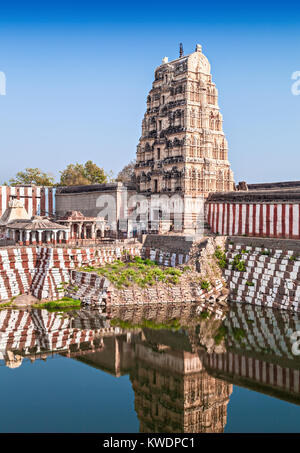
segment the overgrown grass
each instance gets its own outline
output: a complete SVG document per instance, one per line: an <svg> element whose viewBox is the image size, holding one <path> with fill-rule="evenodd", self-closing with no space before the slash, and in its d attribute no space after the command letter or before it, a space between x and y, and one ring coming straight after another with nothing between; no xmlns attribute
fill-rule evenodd
<svg viewBox="0 0 300 453"><path fill-rule="evenodd" d="M80 308L81 304L81 301L67 297L62 297L64 298L55 301L51 301L43 303L33 305L34 308L43 308L50 309L71 308Z"/></svg>
<svg viewBox="0 0 300 453"><path fill-rule="evenodd" d="M139 323L135 324L129 321L125 321L118 318L117 318L110 320L110 325L112 326L119 327L123 329L129 329L148 328L156 330L160 330L164 329L171 330L179 330L181 327L180 323L178 319L174 319L166 320L166 321L162 323L151 320L144 319Z"/></svg>
<svg viewBox="0 0 300 453"><path fill-rule="evenodd" d="M125 288L135 284L141 287L151 286L158 282L161 282L171 284L179 284L180 278L184 271L188 271L189 267L183 270L171 267L162 268L155 262L148 259L143 259L139 257L135 257L129 262L122 262L121 260L117 260L111 263L107 263L102 267L95 267L91 266L81 267L80 271L96 273L105 277L115 285L119 289Z"/></svg>
<svg viewBox="0 0 300 453"><path fill-rule="evenodd" d="M1 303L0 304L0 309L3 308L4 308L8 307L12 305L12 301L7 302Z"/></svg>
<svg viewBox="0 0 300 453"><path fill-rule="evenodd" d="M0 303L0 309L3 308L9 307L13 305L13 303L17 296L13 296L8 302Z"/></svg>

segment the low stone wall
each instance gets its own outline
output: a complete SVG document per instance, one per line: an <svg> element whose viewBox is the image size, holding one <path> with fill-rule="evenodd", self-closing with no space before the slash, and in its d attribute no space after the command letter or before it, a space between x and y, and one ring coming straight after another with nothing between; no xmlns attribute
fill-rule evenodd
<svg viewBox="0 0 300 453"><path fill-rule="evenodd" d="M105 277L100 276L88 272L84 272L73 270L70 273L70 281L71 285L68 290L68 294L74 298L81 300L83 304L91 305L95 305L100 306L105 304L111 284Z"/></svg>
<svg viewBox="0 0 300 453"><path fill-rule="evenodd" d="M231 263L224 271L224 275L230 291L229 296L229 300L240 302L293 311L300 311L300 258L296 257L300 246L294 248L290 247L282 241L283 248L273 248L277 242L265 240L263 245L261 241L259 247L255 244L249 245L250 239L245 240L242 238L238 241L230 241L227 245L226 256L230 264L236 255L241 255L241 259L245 264L245 272L234 270Z"/></svg>
<svg viewBox="0 0 300 453"><path fill-rule="evenodd" d="M128 244L115 244L94 248L77 248L27 247L12 247L0 249L0 300L8 300L23 293L30 292L39 299L48 299L53 300L61 297L64 293L63 282L69 282L69 270L85 265L100 265L122 257L123 253L127 252L133 255L140 255L141 243L130 243Z"/></svg>
<svg viewBox="0 0 300 453"><path fill-rule="evenodd" d="M200 251L206 248L208 244L208 238L202 238L200 239L192 235L188 236L184 235L147 235L146 239L143 245L142 252L142 258L148 258L164 266L176 267L188 263L192 256L193 256L196 249Z"/></svg>
<svg viewBox="0 0 300 453"><path fill-rule="evenodd" d="M216 280L214 287L208 291L201 289L200 283L188 284L184 282L173 285L169 285L161 283L157 283L156 285L143 288L134 285L125 289L118 289L105 278L93 273L83 272L74 270L69 274L71 275L70 284L68 291L69 296L81 300L84 304L99 306L104 305L107 307L112 305L116 306L123 305L144 305L155 303L159 303L163 304L201 302L210 298L214 300L219 297L223 286L222 280Z"/></svg>
<svg viewBox="0 0 300 453"><path fill-rule="evenodd" d="M23 247L21 248L14 248L0 249L0 299L5 300L9 299L22 293L22 294L30 290L32 279L35 273L35 269L37 258L37 248L27 248Z"/></svg>
<svg viewBox="0 0 300 453"><path fill-rule="evenodd" d="M160 264L166 266L175 267L184 264L188 262L190 258L189 254L187 254L165 251L158 249L148 247L144 247L142 254L143 258L148 258L159 263Z"/></svg>

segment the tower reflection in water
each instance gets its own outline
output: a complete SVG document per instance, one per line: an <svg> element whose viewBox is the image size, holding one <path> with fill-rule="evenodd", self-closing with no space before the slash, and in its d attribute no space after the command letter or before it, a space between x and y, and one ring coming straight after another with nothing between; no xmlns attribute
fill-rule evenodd
<svg viewBox="0 0 300 453"><path fill-rule="evenodd" d="M25 360L47 359L50 355L59 354L82 362L116 376L129 375L135 396L135 410L139 419L141 432L223 432L227 422L227 408L233 388L233 384L246 387L300 405L300 388L299 381L300 359L292 353L291 333L300 330L299 316L271 310L255 309L248 305L234 304L222 319L213 313L197 314L196 305L187 306L159 306L115 308L104 314L94 310L85 310L63 313L50 313L44 310L1 310L0 315L0 358L8 367L17 368Z"/></svg>

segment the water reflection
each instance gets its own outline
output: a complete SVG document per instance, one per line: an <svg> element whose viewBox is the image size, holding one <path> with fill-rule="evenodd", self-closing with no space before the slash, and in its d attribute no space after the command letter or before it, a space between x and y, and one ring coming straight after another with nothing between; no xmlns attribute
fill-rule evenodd
<svg viewBox="0 0 300 453"><path fill-rule="evenodd" d="M234 384L295 403L300 404L299 376L300 358L292 353L291 333L300 329L299 315L240 304L232 304L229 310L220 317L220 307L210 307L209 316L206 308L193 305L163 305L116 307L104 314L96 310L84 310L61 313L52 313L45 310L15 310L9 309L0 311L0 363L14 369L21 366L24 361L46 360L48 356L59 354L84 363L116 376L129 375L135 397L135 410L139 419L141 432L223 432L227 422L227 408ZM179 323L169 323L170 319L178 319Z"/></svg>

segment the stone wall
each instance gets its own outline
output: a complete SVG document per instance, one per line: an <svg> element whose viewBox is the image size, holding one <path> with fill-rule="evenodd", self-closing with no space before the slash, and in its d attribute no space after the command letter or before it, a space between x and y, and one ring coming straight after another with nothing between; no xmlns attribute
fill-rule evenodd
<svg viewBox="0 0 300 453"><path fill-rule="evenodd" d="M202 302L210 298L214 300L219 296L224 284L221 280L216 280L215 285L209 291L201 289L200 283L196 282L192 284L182 281L175 285L169 285L161 283L157 283L156 285L142 288L134 285L125 289L118 289L104 277L88 272L72 270L70 274L71 276L68 295L72 297L80 300L85 304L99 306L117 306L136 305L163 304Z"/></svg>
<svg viewBox="0 0 300 453"><path fill-rule="evenodd" d="M189 259L189 255L194 242L194 236L151 235L147 235L146 239L143 245L142 254L143 258L148 258L161 264L172 267L186 263Z"/></svg>
<svg viewBox="0 0 300 453"><path fill-rule="evenodd" d="M229 238L226 248L226 256L229 263L227 267L224 271L224 275L229 287L229 299L233 301L242 302L250 304L283 309L291 311L300 311L300 244L295 241L279 241L264 239L261 240L248 238L238 239ZM236 255L240 255L240 260L244 262L245 266L245 271L241 272L234 269L231 263Z"/></svg>
<svg viewBox="0 0 300 453"><path fill-rule="evenodd" d="M39 299L56 299L64 294L64 289L62 283L69 281L69 270L84 265L98 265L113 261L122 256L123 251L127 250L134 255L139 255L141 244L137 242L132 244L116 244L94 248L78 248L74 249L68 248L36 247L0 248L0 300L7 300L24 293L30 292Z"/></svg>
<svg viewBox="0 0 300 453"><path fill-rule="evenodd" d="M59 188L56 193L56 215L59 217L65 216L66 212L71 211L80 211L84 216L89 217L105 216L108 212L108 210L103 209L108 202L109 204L109 222L116 222L121 219L124 219L127 211L128 199L137 192L132 185L119 183L98 184L85 186L74 186Z"/></svg>

